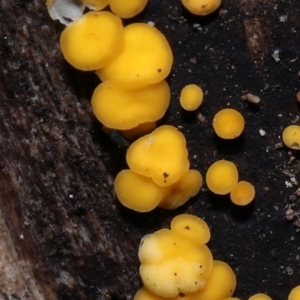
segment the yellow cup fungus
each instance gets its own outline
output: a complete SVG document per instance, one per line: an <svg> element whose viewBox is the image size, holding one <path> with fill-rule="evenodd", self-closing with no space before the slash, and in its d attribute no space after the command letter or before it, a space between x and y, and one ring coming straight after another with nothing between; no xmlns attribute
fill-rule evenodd
<svg viewBox="0 0 300 300"><path fill-rule="evenodd" d="M171 230L191 240L193 243L198 244L205 244L209 241L211 236L209 227L208 226L206 222L202 219L196 216L188 214L182 214L173 218L171 222Z"/></svg>
<svg viewBox="0 0 300 300"><path fill-rule="evenodd" d="M229 161L225 160L219 160L212 164L207 171L206 176L206 182L208 187L213 193L223 195L230 193L237 184L238 182L238 172L237 168L235 164Z"/></svg>
<svg viewBox="0 0 300 300"><path fill-rule="evenodd" d="M182 0L182 3L187 10L189 10L192 14L204 16L212 13L216 10L218 9L221 4L221 0Z"/></svg>
<svg viewBox="0 0 300 300"><path fill-rule="evenodd" d="M203 181L202 175L196 170L189 170L181 176L175 183L166 187L167 193L162 200L158 205L159 207L167 209L174 209L182 205L188 201L192 197L196 195L199 191L202 185Z"/></svg>
<svg viewBox="0 0 300 300"><path fill-rule="evenodd" d="M97 10L101 10L105 8L109 3L110 0L81 0L82 3L86 6L87 6L92 9Z"/></svg>
<svg viewBox="0 0 300 300"><path fill-rule="evenodd" d="M112 81L132 86L139 85L146 85L159 82L165 79L170 72L173 61L173 57L171 49L164 35L157 29L153 26L141 23L135 23L124 27L124 47L117 57L105 67L97 71L102 81Z"/></svg>
<svg viewBox="0 0 300 300"><path fill-rule="evenodd" d="M245 122L243 117L239 112L235 110L230 108L226 108L219 111L215 116L213 120L213 124L212 124L215 132L218 136L224 139L233 139L239 136L240 136L244 129Z"/></svg>
<svg viewBox="0 0 300 300"><path fill-rule="evenodd" d="M144 135L148 134L156 128L156 123L154 122L144 122L146 123L142 123L135 127L130 129L124 130L120 130L121 134L128 140L132 140L140 137Z"/></svg>
<svg viewBox="0 0 300 300"><path fill-rule="evenodd" d="M300 150L300 126L296 125L290 125L284 129L282 136L283 141L286 146L293 149Z"/></svg>
<svg viewBox="0 0 300 300"><path fill-rule="evenodd" d="M300 298L300 285L292 289L288 296L288 300L299 300Z"/></svg>
<svg viewBox="0 0 300 300"><path fill-rule="evenodd" d="M270 297L265 294L261 293L258 293L254 295L249 298L248 300L272 300Z"/></svg>
<svg viewBox="0 0 300 300"><path fill-rule="evenodd" d="M165 299L172 300L178 300L179 297L169 298L162 297L155 294L149 291L144 287L140 288L135 295L133 300L167 300Z"/></svg>
<svg viewBox="0 0 300 300"><path fill-rule="evenodd" d="M180 97L180 103L183 109L190 111L196 110L202 103L203 101L203 93L202 89L198 86L194 84L189 84L184 87L181 92Z"/></svg>
<svg viewBox="0 0 300 300"><path fill-rule="evenodd" d="M128 149L126 156L127 162L131 170L139 174L147 177L151 177L154 182L160 186L167 186L176 182L189 168L188 152L186 146L185 136L174 127L169 125L165 125L160 127L159 127L149 134L140 138L133 143L131 145Z"/></svg>
<svg viewBox="0 0 300 300"><path fill-rule="evenodd" d="M60 39L60 46L64 57L71 65L78 69L85 71L95 70L103 67L119 54L123 46L124 40L124 31L121 19L110 12L103 11L97 12L92 11L87 13L66 27L62 33Z"/></svg>
<svg viewBox="0 0 300 300"><path fill-rule="evenodd" d="M246 181L239 181L236 186L231 190L230 194L230 198L233 203L240 206L244 206L247 205L252 202L255 196L255 190L254 186L250 183Z"/></svg>
<svg viewBox="0 0 300 300"><path fill-rule="evenodd" d="M211 274L213 266L213 258L211 253L207 246L203 244L201 245L171 229L161 229L152 234L146 235L141 241L138 255L141 263L140 268L140 274L144 285L150 292L162 297L170 298L175 297L181 294L187 295L198 291L204 288Z"/></svg>
<svg viewBox="0 0 300 300"><path fill-rule="evenodd" d="M233 293L236 287L236 277L233 271L230 266L226 263L218 260L213 260L213 266L212 271L205 287L194 294L187 295L185 298L187 300L222 300L228 297L232 296Z"/></svg>
<svg viewBox="0 0 300 300"><path fill-rule="evenodd" d="M109 128L122 130L129 129L136 127L141 123L158 121L165 113L170 103L170 89L166 81L162 81L143 88L137 89L126 89L113 82L105 82L100 84L94 91L91 101L93 112L98 120L104 125Z"/></svg>
<svg viewBox="0 0 300 300"><path fill-rule="evenodd" d="M120 0L109 0L110 7L113 13L117 15L122 18L129 18L133 17L141 12L145 7L148 2L148 0L132 0L128 1Z"/></svg>

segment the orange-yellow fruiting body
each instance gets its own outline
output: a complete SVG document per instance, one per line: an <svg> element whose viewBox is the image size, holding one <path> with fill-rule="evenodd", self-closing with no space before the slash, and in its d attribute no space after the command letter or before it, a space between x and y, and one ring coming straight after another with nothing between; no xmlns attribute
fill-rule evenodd
<svg viewBox="0 0 300 300"><path fill-rule="evenodd" d="M221 0L182 0L182 4L192 13L196 15L200 15L202 16L210 14L217 10L221 4Z"/></svg>
<svg viewBox="0 0 300 300"><path fill-rule="evenodd" d="M300 150L300 126L296 125L290 125L284 129L282 136L283 141L286 146L293 149Z"/></svg>
<svg viewBox="0 0 300 300"><path fill-rule="evenodd" d="M180 97L180 103L183 109L190 111L196 110L202 103L203 101L203 93L202 89L198 86L194 84L189 84L184 87L181 92Z"/></svg>
<svg viewBox="0 0 300 300"><path fill-rule="evenodd" d="M71 65L78 69L85 71L92 71L106 66L111 60L117 56L123 47L124 39L124 31L121 19L110 12L102 11L99 12L91 11L81 17L64 29L60 38L60 46L64 57Z"/></svg>
<svg viewBox="0 0 300 300"><path fill-rule="evenodd" d="M196 195L199 191L202 185L203 181L202 175L196 170L189 170L181 176L176 182L171 185L166 187L168 191L158 206L162 208L169 209L174 209L182 205L188 201L192 197Z"/></svg>
<svg viewBox="0 0 300 300"><path fill-rule="evenodd" d="M150 133L151 132L156 128L156 123L154 122L146 122L140 124L136 127L129 129L120 131L123 136L128 140L132 140L140 137Z"/></svg>
<svg viewBox="0 0 300 300"><path fill-rule="evenodd" d="M258 293L254 295L249 298L248 300L273 300L267 295L262 293Z"/></svg>
<svg viewBox="0 0 300 300"><path fill-rule="evenodd" d="M141 123L158 121L165 113L170 103L170 88L166 81L162 81L143 88L137 89L125 89L117 84L112 82L105 82L100 84L94 91L91 101L93 112L98 120L104 125L109 128L123 130L130 129L136 127Z"/></svg>
<svg viewBox="0 0 300 300"><path fill-rule="evenodd" d="M211 165L208 170L206 174L206 182L208 187L213 193L223 195L230 193L236 185L238 181L238 172L237 168L234 163L226 160L219 160Z"/></svg>
<svg viewBox="0 0 300 300"><path fill-rule="evenodd" d="M243 117L239 112L235 110L230 108L226 108L219 111L215 116L213 120L213 127L215 131L218 136L224 139L233 139L239 136L240 136L244 129L245 122Z"/></svg>
<svg viewBox="0 0 300 300"><path fill-rule="evenodd" d="M137 174L130 170L123 170L116 176L114 184L114 188L117 196L121 203L126 207L134 210L140 212L147 212L153 210L163 198L165 192L163 188L155 184L150 178Z"/></svg>
<svg viewBox="0 0 300 300"><path fill-rule="evenodd" d="M109 1L110 0L81 0L81 1L84 5L89 7L90 8L97 10L101 10L105 8L108 5Z"/></svg>
<svg viewBox="0 0 300 300"><path fill-rule="evenodd" d="M300 285L292 289L288 296L288 300L299 300L300 298Z"/></svg>
<svg viewBox="0 0 300 300"><path fill-rule="evenodd" d="M185 136L174 127L169 125L165 125L160 127L159 127L149 134L140 138L133 143L131 145L127 150L126 159L130 169L139 174L151 178L158 185L164 187L168 186L176 182L189 168L188 152L186 146Z"/></svg>
<svg viewBox="0 0 300 300"><path fill-rule="evenodd" d="M109 64L105 67L97 71L102 81L111 81L132 86L148 85L159 82L165 79L170 72L173 61L173 57L171 49L168 42L163 34L159 30L152 26L141 23L135 23L124 27L124 47L118 56Z"/></svg>
<svg viewBox="0 0 300 300"><path fill-rule="evenodd" d="M113 13L117 15L122 18L130 18L135 16L145 9L145 7L148 2L148 0L132 0L128 1L120 0L109 0L110 7Z"/></svg>
<svg viewBox="0 0 300 300"><path fill-rule="evenodd" d="M194 243L199 244L207 244L210 239L210 230L206 222L202 219L196 216L188 214L182 214L173 218L171 222L171 229L172 231L189 239Z"/></svg>
<svg viewBox="0 0 300 300"><path fill-rule="evenodd" d="M231 190L230 194L230 198L233 203L240 206L244 206L247 205L252 202L255 196L255 190L254 186L250 183L246 181L239 181L236 186Z"/></svg>
<svg viewBox="0 0 300 300"><path fill-rule="evenodd" d="M169 298L167 299L164 297L159 296L149 291L144 287L140 288L135 295L133 300L179 300L178 297L173 298Z"/></svg>

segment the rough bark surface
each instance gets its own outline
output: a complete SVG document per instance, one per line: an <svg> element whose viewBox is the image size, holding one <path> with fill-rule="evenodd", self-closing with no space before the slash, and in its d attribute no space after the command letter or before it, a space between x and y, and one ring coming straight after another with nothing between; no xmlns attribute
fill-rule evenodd
<svg viewBox="0 0 300 300"><path fill-rule="evenodd" d="M205 189L195 199L176 211L167 212L158 209L150 213L141 215L122 208L115 198L112 183L115 174L125 166L124 157L125 151L103 134L100 126L92 115L89 100L98 80L94 74L76 71L65 62L59 51L59 35L64 27L48 17L44 1L0 0L0 250L0 299L46 299L131 299L140 285L137 254L139 240L143 235L168 225L171 218L181 212L189 212L206 218L212 229L212 240L210 246L216 258L227 261L234 269L238 277L237 297L248 297L256 292L265 292L278 299L285 299L290 288L299 283L299 259L297 255L299 240L292 225L285 220L284 215L288 197L296 188L287 191L284 183L286 176L281 172L290 166L287 151L274 149L283 128L293 121L299 112L294 100L296 90L299 86L297 75L299 69L300 13L300 0L224 0L221 10L207 18L193 17L182 8L179 0L151 0L145 12L137 17L137 21L154 21L156 25L167 37L173 49L175 60L170 82L173 94L171 106L163 122L179 126L186 136L192 167L204 172L213 161L224 158L236 161L242 178L254 182L257 189L256 204L244 209L235 209L228 201L214 196ZM246 118L247 128L243 137L229 144L213 136L211 121L216 111L228 105L241 111ZM207 93L200 115L183 113L177 101L181 87L192 82L200 84ZM248 91L258 95L263 99L259 106L248 105L239 98ZM277 64L271 55L278 49L281 61ZM265 138L259 135L259 128L267 131ZM299 159L296 153L293 167Z"/></svg>

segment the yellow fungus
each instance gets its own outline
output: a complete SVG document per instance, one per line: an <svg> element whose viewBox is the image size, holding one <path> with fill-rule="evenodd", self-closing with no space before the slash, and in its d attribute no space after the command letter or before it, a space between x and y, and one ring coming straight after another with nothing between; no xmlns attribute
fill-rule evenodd
<svg viewBox="0 0 300 300"><path fill-rule="evenodd" d="M139 124L147 122L153 122L161 118L165 114L170 102L170 90L168 84L164 81L142 88L133 90L132 89L128 90L121 87L117 84L112 82L105 82L100 84L94 91L91 102L93 111L97 119L104 125L109 128L124 130L133 128L138 126Z"/></svg>
<svg viewBox="0 0 300 300"><path fill-rule="evenodd" d="M217 260L213 260L213 266L212 271L205 287L194 294L188 295L185 298L185 300L220 300L229 297L231 297L236 287L236 277L231 267L227 263Z"/></svg>
<svg viewBox="0 0 300 300"><path fill-rule="evenodd" d="M109 12L103 11L97 12L91 11L81 17L64 29L60 38L60 46L64 57L71 65L78 69L85 71L95 70L103 67L109 63L113 58L117 56L123 47L124 35L124 31L121 20L120 18Z"/></svg>
<svg viewBox="0 0 300 300"><path fill-rule="evenodd" d="M196 170L189 170L182 175L178 181L167 187L168 191L158 206L162 208L169 209L174 209L182 205L188 201L192 197L196 195L199 191L202 185L203 181L202 175Z"/></svg>
<svg viewBox="0 0 300 300"><path fill-rule="evenodd" d="M202 104L203 100L203 93L202 89L198 86L194 84L189 84L184 87L181 92L180 97L180 103L184 110L191 111L195 110Z"/></svg>
<svg viewBox="0 0 300 300"><path fill-rule="evenodd" d="M244 206L247 205L252 202L255 196L255 190L254 186L250 183L246 181L239 181L236 186L231 190L230 194L230 198L233 203L240 206Z"/></svg>
<svg viewBox="0 0 300 300"><path fill-rule="evenodd" d="M210 230L206 222L202 219L196 216L188 214L182 214L173 218L171 222L171 230L174 232L187 238L196 244L207 244L210 239Z"/></svg>
<svg viewBox="0 0 300 300"><path fill-rule="evenodd" d="M292 289L288 296L288 300L299 300L300 298L300 285Z"/></svg>
<svg viewBox="0 0 300 300"><path fill-rule="evenodd" d="M140 288L135 295L133 300L178 300L178 298L177 297L173 298L167 298L159 296L149 291L144 287Z"/></svg>
<svg viewBox="0 0 300 300"><path fill-rule="evenodd" d="M110 0L81 0L82 3L92 9L97 10L101 10L103 9L108 5L109 1Z"/></svg>
<svg viewBox="0 0 300 300"><path fill-rule="evenodd" d="M224 300L242 300L240 298L234 297L231 297L223 299Z"/></svg>
<svg viewBox="0 0 300 300"><path fill-rule="evenodd" d="M152 26L141 23L135 23L124 27L124 47L118 56L107 66L97 71L102 81L112 81L133 86L146 85L159 82L165 79L170 72L173 60L172 51L165 37L159 30Z"/></svg>
<svg viewBox="0 0 300 300"><path fill-rule="evenodd" d="M219 160L211 165L208 170L206 174L206 182L209 189L216 194L224 195L230 193L236 185L238 181L238 172L237 168L234 163L226 160Z"/></svg>
<svg viewBox="0 0 300 300"><path fill-rule="evenodd" d="M240 136L243 131L244 127L244 119L242 115L237 111L233 109L227 108L219 111L215 116L213 120L213 127L215 131L218 136L224 139L233 139L239 136Z"/></svg>
<svg viewBox="0 0 300 300"><path fill-rule="evenodd" d="M164 125L156 129L151 133L136 140L128 149L126 159L130 169L137 173L147 177L151 177L155 183L161 186L167 186L176 182L189 168L188 152L187 152L185 136L174 127L169 125Z"/></svg>
<svg viewBox="0 0 300 300"><path fill-rule="evenodd" d="M123 170L116 176L114 184L115 191L119 200L125 207L141 212L147 212L153 210L158 204L162 199L164 195L164 189L156 184L149 178L140 175L130 170Z"/></svg>
<svg viewBox="0 0 300 300"><path fill-rule="evenodd" d="M212 270L213 264L212 254L206 245L195 244L181 235L176 234L172 230L162 229L152 234L146 235L141 241L138 255L141 263L140 268L140 274L144 285L149 291L162 297L170 298L178 296L181 293L186 295L197 291L204 288Z"/></svg>
<svg viewBox="0 0 300 300"><path fill-rule="evenodd" d="M270 297L265 294L261 293L258 293L254 295L249 298L248 300L272 300Z"/></svg>
<svg viewBox="0 0 300 300"><path fill-rule="evenodd" d="M145 7L148 2L148 0L132 0L128 1L120 0L110 0L109 2L112 12L122 18L130 18L135 16L141 12Z"/></svg>
<svg viewBox="0 0 300 300"><path fill-rule="evenodd" d="M200 15L202 16L210 14L216 10L218 9L221 4L221 0L182 0L182 3L186 8L188 10L192 13L196 15Z"/></svg>
<svg viewBox="0 0 300 300"><path fill-rule="evenodd" d="M124 130L120 130L121 134L128 140L132 140L140 137L144 135L148 134L153 131L156 127L156 123L154 122L144 122L146 123L142 123L135 127L130 129Z"/></svg>
<svg viewBox="0 0 300 300"><path fill-rule="evenodd" d="M282 136L283 141L286 146L293 149L300 150L300 126L296 125L290 125L284 129Z"/></svg>

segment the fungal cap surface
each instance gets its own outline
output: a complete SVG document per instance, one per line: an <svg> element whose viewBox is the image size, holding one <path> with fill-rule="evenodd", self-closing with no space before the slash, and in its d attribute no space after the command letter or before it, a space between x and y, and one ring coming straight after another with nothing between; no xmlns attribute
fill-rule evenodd
<svg viewBox="0 0 300 300"><path fill-rule="evenodd" d="M211 236L209 227L208 226L206 222L202 219L196 216L188 214L182 214L173 218L171 222L171 230L176 233L183 236L191 241L196 244L205 244L209 241Z"/></svg>
<svg viewBox="0 0 300 300"><path fill-rule="evenodd" d="M148 0L132 0L128 1L120 0L110 0L109 2L112 12L122 18L130 18L135 16L145 9L145 7L148 2Z"/></svg>
<svg viewBox="0 0 300 300"><path fill-rule="evenodd" d="M94 91L91 101L93 112L98 120L104 125L109 128L121 130L131 129L138 126L142 123L156 121L164 115L170 103L170 88L166 81L162 81L143 88L131 90L133 89L128 90L121 87L116 83L110 82L101 83Z"/></svg>
<svg viewBox="0 0 300 300"><path fill-rule="evenodd" d="M288 300L299 300L300 298L300 285L297 286L291 290L291 291L288 296Z"/></svg>
<svg viewBox="0 0 300 300"><path fill-rule="evenodd" d="M60 46L64 57L73 67L85 71L95 70L103 67L109 63L121 50L123 46L123 26L120 18L109 12L103 11L98 12L92 11L87 13L65 28L60 37Z"/></svg>
<svg viewBox="0 0 300 300"><path fill-rule="evenodd" d="M133 300L166 300L166 298L159 296L149 291L144 287L140 288L135 295ZM168 298L168 300L178 300L177 297L175 298Z"/></svg>
<svg viewBox="0 0 300 300"><path fill-rule="evenodd" d="M198 86L194 84L189 84L184 87L181 91L180 98L180 103L183 109L190 111L196 110L202 103L203 101L203 93L202 89Z"/></svg>
<svg viewBox="0 0 300 300"><path fill-rule="evenodd" d="M233 139L239 136L240 136L244 129L245 122L243 117L239 112L234 109L228 108L219 111L215 116L213 120L213 127L216 134L220 137L224 139Z"/></svg>
<svg viewBox="0 0 300 300"><path fill-rule="evenodd" d="M151 133L136 140L127 150L126 159L129 166L133 171L147 177L151 177L154 182L160 186L168 186L176 182L189 168L188 152L187 152L185 136L174 127L169 125L164 125L156 129Z"/></svg>
<svg viewBox="0 0 300 300"><path fill-rule="evenodd" d="M196 170L189 170L181 176L178 181L167 187L168 191L163 200L159 204L158 206L167 209L174 209L182 205L188 201L192 197L196 195L199 191L202 185L203 181L202 175Z"/></svg>
<svg viewBox="0 0 300 300"><path fill-rule="evenodd" d="M163 197L165 192L162 187L160 187L153 182L150 178L137 174L130 170L123 170L116 176L114 184L114 188L117 196L120 202L126 207L139 212L147 212L152 210L156 207Z"/></svg>
<svg viewBox="0 0 300 300"><path fill-rule="evenodd" d="M135 127L130 129L125 130L121 130L122 135L128 140L132 140L148 134L156 128L156 123L154 122L144 122L146 123L142 123Z"/></svg>
<svg viewBox="0 0 300 300"><path fill-rule="evenodd" d="M284 129L282 136L283 141L286 146L293 149L300 150L300 126L296 125L290 125Z"/></svg>
<svg viewBox="0 0 300 300"><path fill-rule="evenodd" d="M209 168L206 174L206 182L208 187L213 193L223 195L230 193L236 185L238 181L238 172L237 168L234 163L226 160L219 160L212 164Z"/></svg>
<svg viewBox="0 0 300 300"><path fill-rule="evenodd" d="M248 300L273 300L267 295L262 293L258 293L254 295L249 298Z"/></svg>
<svg viewBox="0 0 300 300"><path fill-rule="evenodd" d="M193 293L204 287L211 273L213 262L212 254L206 245L196 245L192 243L187 239L167 229L162 229L142 239L139 250L139 257L141 264L140 269L140 273L144 286L151 292L160 296L168 298L176 297L181 293L185 294Z"/></svg>
<svg viewBox="0 0 300 300"><path fill-rule="evenodd" d="M200 15L202 16L210 14L217 10L221 4L221 0L182 0L182 3L186 8L188 10L192 13L196 15Z"/></svg>
<svg viewBox="0 0 300 300"><path fill-rule="evenodd" d="M141 23L135 23L124 27L124 47L118 56L107 66L97 71L98 74L102 81L114 81L120 83L132 85L151 84L164 80L170 72L173 61L173 57L171 49L164 35L159 30L152 26Z"/></svg>
<svg viewBox="0 0 300 300"><path fill-rule="evenodd" d="M244 206L247 205L252 202L255 196L255 190L254 186L250 183L246 181L239 181L236 186L231 190L230 194L230 198L233 203L240 206Z"/></svg>

